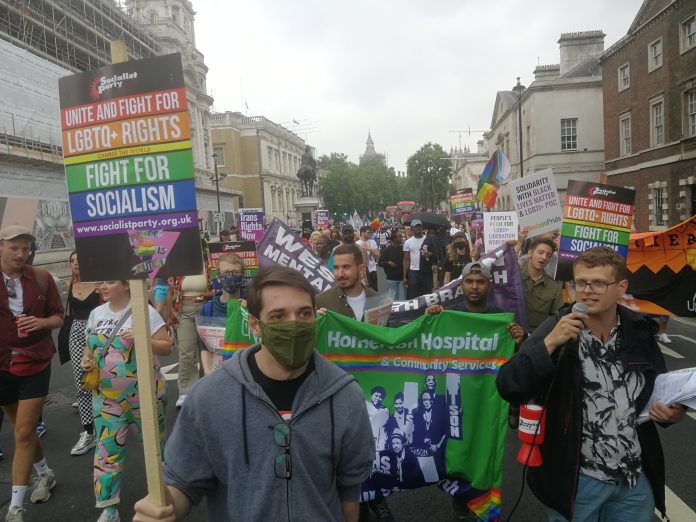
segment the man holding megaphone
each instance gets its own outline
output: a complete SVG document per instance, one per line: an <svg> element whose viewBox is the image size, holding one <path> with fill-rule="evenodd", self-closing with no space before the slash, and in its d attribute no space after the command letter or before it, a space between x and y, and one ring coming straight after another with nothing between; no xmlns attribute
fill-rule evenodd
<svg viewBox="0 0 696 522"><path fill-rule="evenodd" d="M548 507L549 521L611 521L650 522L655 508L665 514L664 459L655 423L667 424L679 421L686 415L682 406L657 404L650 409L650 422L638 425L637 418L651 396L656 376L666 371L665 361L653 336L658 327L655 323L617 304L627 289L625 259L609 247L595 247L582 253L575 262L573 286L576 292L576 303L544 321L522 345L519 352L500 369L496 384L502 397L513 404L533 402L544 406L545 430L540 448L543 464L528 469L528 484L538 499Z"/></svg>

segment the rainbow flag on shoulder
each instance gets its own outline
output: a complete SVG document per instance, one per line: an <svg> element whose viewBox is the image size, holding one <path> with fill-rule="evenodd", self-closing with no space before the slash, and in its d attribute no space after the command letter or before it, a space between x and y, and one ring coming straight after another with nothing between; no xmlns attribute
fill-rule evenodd
<svg viewBox="0 0 696 522"><path fill-rule="evenodd" d="M487 163L480 177L478 185L476 199L491 208L495 205L497 198L497 192L502 182L509 176L511 168L510 162L500 149L496 149Z"/></svg>

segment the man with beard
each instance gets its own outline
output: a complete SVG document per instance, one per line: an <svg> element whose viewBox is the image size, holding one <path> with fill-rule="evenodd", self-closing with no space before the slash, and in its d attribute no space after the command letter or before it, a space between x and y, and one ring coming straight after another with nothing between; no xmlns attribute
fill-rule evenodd
<svg viewBox="0 0 696 522"><path fill-rule="evenodd" d="M527 265L521 269L528 320L530 332L532 332L548 317L556 314L563 305L563 300L561 286L544 271L556 249L556 244L548 238L539 237L532 240L528 251L529 259Z"/></svg>
<svg viewBox="0 0 696 522"><path fill-rule="evenodd" d="M504 313L505 311L493 305L488 305L488 298L492 282L492 277L489 269L484 265L478 262L472 262L464 267L462 273L461 286L463 298L463 302L452 308L450 310L472 313ZM508 325L508 331L518 346L524 339L525 334L523 328L518 324L513 322ZM443 305L436 304L427 308L425 314L436 314L441 313L444 309Z"/></svg>
<svg viewBox="0 0 696 522"><path fill-rule="evenodd" d="M333 255L333 272L337 282L337 286L324 292L316 297L317 308L329 310L357 320L362 322L367 298L378 294L369 287L364 286L361 280L361 275L364 271L363 256L359 247L350 243L339 246L335 249Z"/></svg>

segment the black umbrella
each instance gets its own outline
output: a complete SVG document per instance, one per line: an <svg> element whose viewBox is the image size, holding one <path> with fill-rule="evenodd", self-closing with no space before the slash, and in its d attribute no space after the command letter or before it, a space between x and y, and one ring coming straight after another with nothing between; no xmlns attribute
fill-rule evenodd
<svg viewBox="0 0 696 522"><path fill-rule="evenodd" d="M419 212L411 215L404 223L404 225L411 226L411 222L414 220L420 220L422 223L424 228L428 229L437 230L444 228L449 228L450 224L446 217L446 216L430 212Z"/></svg>

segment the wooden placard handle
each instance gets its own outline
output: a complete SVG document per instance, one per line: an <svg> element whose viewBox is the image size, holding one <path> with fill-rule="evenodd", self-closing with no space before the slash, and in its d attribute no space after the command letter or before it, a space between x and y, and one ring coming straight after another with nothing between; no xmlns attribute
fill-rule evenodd
<svg viewBox="0 0 696 522"><path fill-rule="evenodd" d="M129 280L132 312L133 336L137 367L138 390L140 402L141 427L148 492L149 501L161 506L166 506L165 488L162 464L155 381L153 369L153 356L151 343L149 314L147 294L147 286L148 280L144 279ZM124 40L113 40L110 46L112 64L126 62L129 58Z"/></svg>

